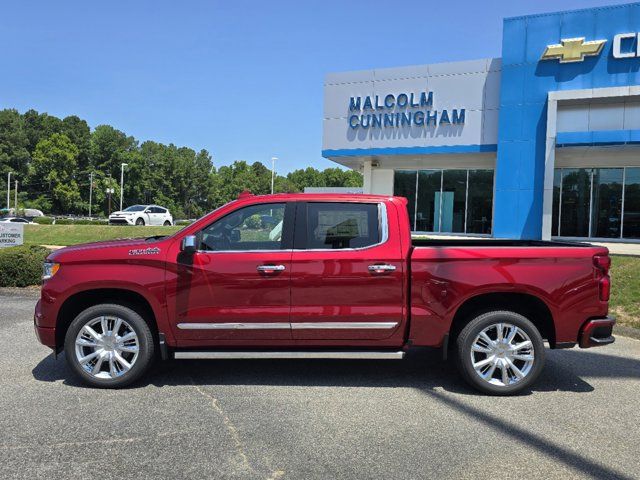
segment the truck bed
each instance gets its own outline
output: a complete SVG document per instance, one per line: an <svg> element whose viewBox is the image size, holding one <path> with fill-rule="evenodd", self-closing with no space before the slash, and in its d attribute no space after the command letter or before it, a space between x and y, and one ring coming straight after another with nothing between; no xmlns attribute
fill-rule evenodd
<svg viewBox="0 0 640 480"><path fill-rule="evenodd" d="M409 265L411 287L412 333L424 324L422 331L415 333L414 344L430 344L446 333L455 313L461 304L473 298L489 295L493 303L510 299L517 305L527 301L533 297L548 310L548 315L554 325L553 341L576 343L578 330L587 318L607 315L607 301L600 302L598 278L595 274L594 255L607 256L608 250L604 247L584 243L529 240L488 239L413 239ZM447 320L442 322L442 330L436 333L434 318Z"/></svg>

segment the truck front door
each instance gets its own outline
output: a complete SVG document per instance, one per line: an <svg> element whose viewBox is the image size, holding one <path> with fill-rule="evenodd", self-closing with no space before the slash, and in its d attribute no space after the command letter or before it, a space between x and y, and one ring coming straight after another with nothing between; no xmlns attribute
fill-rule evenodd
<svg viewBox="0 0 640 480"><path fill-rule="evenodd" d="M385 203L337 202L309 202L298 203L291 275L291 321L293 338L301 344L312 345L341 345L335 340L348 340L345 345L394 345L402 343L405 312L403 259L397 228L397 214L389 215ZM390 223L396 233L390 237L389 232Z"/></svg>
<svg viewBox="0 0 640 480"><path fill-rule="evenodd" d="M178 341L184 345L201 345L205 343L213 345L247 345L246 340L279 340L286 343L291 341L290 320L290 283L294 204L278 203L263 203L243 207L231 212L203 229L197 234L198 252L188 256L179 254L177 263L175 299L168 299L169 305L176 312L169 315L175 319L175 333Z"/></svg>

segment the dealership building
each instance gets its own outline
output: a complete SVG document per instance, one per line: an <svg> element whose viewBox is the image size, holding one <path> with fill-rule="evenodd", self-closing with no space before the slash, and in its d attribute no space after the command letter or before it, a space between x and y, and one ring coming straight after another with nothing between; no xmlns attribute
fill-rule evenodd
<svg viewBox="0 0 640 480"><path fill-rule="evenodd" d="M365 193L406 196L413 231L453 235L484 235L499 238L545 239L556 238L640 241L640 3L504 19L502 57L456 62L327 74L324 85L323 157L363 173Z"/></svg>

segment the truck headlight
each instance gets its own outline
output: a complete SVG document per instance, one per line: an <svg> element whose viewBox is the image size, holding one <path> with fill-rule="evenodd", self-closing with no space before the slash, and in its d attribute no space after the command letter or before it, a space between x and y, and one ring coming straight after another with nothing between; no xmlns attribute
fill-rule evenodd
<svg viewBox="0 0 640 480"><path fill-rule="evenodd" d="M45 262L43 265L43 273L42 280L45 281L49 279L55 275L59 269L60 268L60 264L59 263L49 262Z"/></svg>

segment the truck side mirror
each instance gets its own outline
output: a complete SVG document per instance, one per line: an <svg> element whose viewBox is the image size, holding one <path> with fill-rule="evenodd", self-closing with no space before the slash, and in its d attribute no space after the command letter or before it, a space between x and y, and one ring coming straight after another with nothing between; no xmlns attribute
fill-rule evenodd
<svg viewBox="0 0 640 480"><path fill-rule="evenodd" d="M181 244L181 252L188 254L192 254L196 252L197 248L197 240L195 235L188 235L183 238Z"/></svg>

